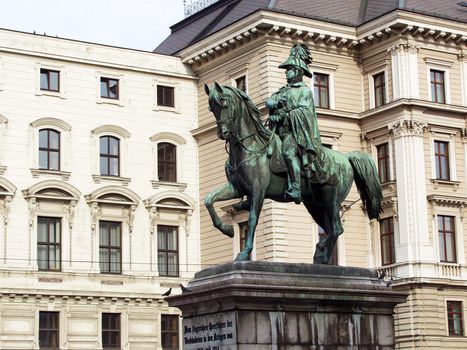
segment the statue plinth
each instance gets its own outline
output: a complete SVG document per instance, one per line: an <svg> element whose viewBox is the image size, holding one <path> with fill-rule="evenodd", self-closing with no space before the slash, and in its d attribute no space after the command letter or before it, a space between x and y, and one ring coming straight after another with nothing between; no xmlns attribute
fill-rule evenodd
<svg viewBox="0 0 467 350"><path fill-rule="evenodd" d="M393 291L377 275L376 271L368 269L321 265L259 262L234 262L208 268L197 273L188 286L191 292L166 298L170 305L181 309L183 318L182 339L184 350L243 350L290 349L298 350L323 349L356 349L363 348L385 350L394 349L393 309L397 304L405 301L407 294Z"/></svg>

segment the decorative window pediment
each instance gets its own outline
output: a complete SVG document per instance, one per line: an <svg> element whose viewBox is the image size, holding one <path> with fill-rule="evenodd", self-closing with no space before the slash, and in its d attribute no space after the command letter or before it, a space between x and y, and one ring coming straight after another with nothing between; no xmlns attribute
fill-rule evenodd
<svg viewBox="0 0 467 350"><path fill-rule="evenodd" d="M41 118L34 121L30 123L30 126L34 128L50 128L50 127L59 129L59 131L66 132L72 131L71 130L71 125L64 121L57 118L45 117L46 118Z"/></svg>
<svg viewBox="0 0 467 350"><path fill-rule="evenodd" d="M131 133L122 127L115 125L102 125L92 130L91 133L98 136L104 134L112 134L126 139L130 138L131 134Z"/></svg>
<svg viewBox="0 0 467 350"><path fill-rule="evenodd" d="M107 186L96 190L90 194L85 196L88 203L94 203L92 202L102 203L124 205L138 205L141 198L134 192L126 187L114 186Z"/></svg>
<svg viewBox="0 0 467 350"><path fill-rule="evenodd" d="M78 201L81 194L80 191L70 184L62 181L54 180L48 180L37 183L29 188L22 191L23 195L26 199L36 198L37 199L62 200L69 201Z"/></svg>
<svg viewBox="0 0 467 350"><path fill-rule="evenodd" d="M0 177L0 197L8 196L12 196L15 194L16 190L16 186L8 180L2 177Z"/></svg>

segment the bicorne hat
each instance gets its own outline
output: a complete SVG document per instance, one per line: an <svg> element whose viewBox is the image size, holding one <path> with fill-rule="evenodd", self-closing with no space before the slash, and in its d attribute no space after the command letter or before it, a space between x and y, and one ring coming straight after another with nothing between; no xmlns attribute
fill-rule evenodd
<svg viewBox="0 0 467 350"><path fill-rule="evenodd" d="M287 68L292 66L296 67L301 68L306 76L310 78L313 76L309 69L307 65L311 64L312 60L311 54L309 49L306 45L302 44L296 44L291 48L289 58L285 62L279 65L279 68L287 69Z"/></svg>

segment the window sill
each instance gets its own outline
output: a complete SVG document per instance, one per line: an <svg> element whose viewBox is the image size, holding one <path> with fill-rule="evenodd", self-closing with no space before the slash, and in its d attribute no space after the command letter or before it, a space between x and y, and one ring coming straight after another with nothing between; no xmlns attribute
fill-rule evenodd
<svg viewBox="0 0 467 350"><path fill-rule="evenodd" d="M460 184L460 181L456 181L437 179L430 179L430 180L433 184L435 189L437 189L439 185L446 186L450 186L454 188L454 190L457 190Z"/></svg>
<svg viewBox="0 0 467 350"><path fill-rule="evenodd" d="M39 90L34 94L37 96L45 96L54 97L62 99L66 99L64 92L58 91Z"/></svg>
<svg viewBox="0 0 467 350"><path fill-rule="evenodd" d="M157 189L161 187L177 188L180 192L182 192L186 189L187 185L187 183L171 182L163 181L151 180L151 182L153 189Z"/></svg>
<svg viewBox="0 0 467 350"><path fill-rule="evenodd" d="M105 104L114 105L122 107L124 106L123 103L124 102L120 99L111 99L99 97L98 98L96 102L98 104Z"/></svg>
<svg viewBox="0 0 467 350"><path fill-rule="evenodd" d="M127 186L131 181L131 178L122 177L118 176L114 176L96 175L92 175L92 177L95 183L100 184L98 183L104 182L119 183L123 186Z"/></svg>
<svg viewBox="0 0 467 350"><path fill-rule="evenodd" d="M61 178L66 181L68 180L71 174L71 172L62 171L58 170L49 170L45 169L33 168L34 169L30 169L31 173L34 178L38 178L42 176L57 177Z"/></svg>
<svg viewBox="0 0 467 350"><path fill-rule="evenodd" d="M1 165L0 166L0 175L3 175L5 172L7 168L7 166Z"/></svg>
<svg viewBox="0 0 467 350"><path fill-rule="evenodd" d="M158 105L154 105L153 110L158 111L172 112L178 114L180 114L181 113L177 107L162 106Z"/></svg>

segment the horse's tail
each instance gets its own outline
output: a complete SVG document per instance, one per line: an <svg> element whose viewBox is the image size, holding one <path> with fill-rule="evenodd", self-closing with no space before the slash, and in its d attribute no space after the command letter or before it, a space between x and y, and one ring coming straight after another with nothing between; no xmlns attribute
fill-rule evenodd
<svg viewBox="0 0 467 350"><path fill-rule="evenodd" d="M370 219L379 219L379 215L382 211L381 205L382 197L382 190L380 181L374 161L368 154L358 151L354 151L347 154L346 155L354 171L354 179L361 198L366 209L368 215Z"/></svg>

